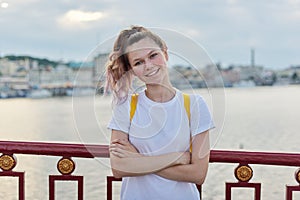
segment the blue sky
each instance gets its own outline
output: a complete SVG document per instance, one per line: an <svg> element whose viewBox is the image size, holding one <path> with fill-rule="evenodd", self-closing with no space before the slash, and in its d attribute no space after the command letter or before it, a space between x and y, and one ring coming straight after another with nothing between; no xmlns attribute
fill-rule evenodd
<svg viewBox="0 0 300 200"><path fill-rule="evenodd" d="M255 0L251 1L241 0L201 0L181 1L177 0L169 1L164 0L140 1L92 0L79 1L75 0L0 0L0 52L2 56L7 54L28 55L52 59L56 60L61 59L68 61L72 60L79 61L84 60L98 44L114 36L122 29L134 24L150 27L164 28L176 31L185 35L203 46L214 62L220 62L225 66L231 64L250 64L250 49L254 47L256 56L256 64L275 69L285 68L291 65L300 65L300 0L267 0L263 1Z"/></svg>

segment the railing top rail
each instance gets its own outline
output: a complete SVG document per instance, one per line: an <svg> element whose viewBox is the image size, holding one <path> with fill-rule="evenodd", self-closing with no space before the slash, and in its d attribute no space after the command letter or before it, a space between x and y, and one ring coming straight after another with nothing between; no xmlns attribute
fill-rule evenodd
<svg viewBox="0 0 300 200"><path fill-rule="evenodd" d="M108 145L84 144L53 143L45 142L27 142L5 141L0 141L0 153L11 154L23 154L42 155L57 156L80 157L89 158L100 157L104 157L108 158L109 154ZM212 150L210 154L210 162L234 163L249 164L277 165L288 166L300 166L300 153L289 153L267 152L255 152L243 151L221 150Z"/></svg>
<svg viewBox="0 0 300 200"><path fill-rule="evenodd" d="M293 166L300 166L300 153L296 153L270 152L258 152L240 151L236 151L212 150L210 156L210 162L234 163L249 164L255 164L272 165Z"/></svg>
<svg viewBox="0 0 300 200"><path fill-rule="evenodd" d="M76 144L60 143L38 142L20 142L4 141L0 141L0 152L10 154L14 153L17 154L28 154L41 155L58 156L81 157L89 158L100 157L109 157L108 149L108 145L103 145L81 144Z"/></svg>

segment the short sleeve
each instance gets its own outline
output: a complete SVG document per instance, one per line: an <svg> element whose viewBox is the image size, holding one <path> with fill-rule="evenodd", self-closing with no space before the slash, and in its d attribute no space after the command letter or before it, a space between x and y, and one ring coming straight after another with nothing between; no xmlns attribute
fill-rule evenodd
<svg viewBox="0 0 300 200"><path fill-rule="evenodd" d="M108 129L112 129L121 131L128 134L130 126L129 111L129 101L127 100L121 104L115 105L112 112L112 117L107 127Z"/></svg>
<svg viewBox="0 0 300 200"><path fill-rule="evenodd" d="M198 134L211 129L215 127L212 117L207 104L201 95L191 95L191 130L192 136L194 136Z"/></svg>

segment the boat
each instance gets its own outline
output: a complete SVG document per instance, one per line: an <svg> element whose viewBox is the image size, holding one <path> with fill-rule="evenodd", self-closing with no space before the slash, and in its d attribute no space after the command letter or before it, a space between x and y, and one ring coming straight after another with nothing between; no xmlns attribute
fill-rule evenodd
<svg viewBox="0 0 300 200"><path fill-rule="evenodd" d="M31 89L27 95L27 97L36 99L41 98L47 98L52 97L52 93L49 90L45 89L32 89L32 91Z"/></svg>

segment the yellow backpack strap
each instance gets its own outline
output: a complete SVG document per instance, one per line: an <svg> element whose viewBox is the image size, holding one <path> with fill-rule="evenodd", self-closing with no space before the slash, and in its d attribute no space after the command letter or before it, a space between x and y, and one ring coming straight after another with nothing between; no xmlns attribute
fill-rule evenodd
<svg viewBox="0 0 300 200"><path fill-rule="evenodd" d="M130 109L130 122L131 122L135 113L137 105L138 98L138 94L134 94L131 96Z"/></svg>
<svg viewBox="0 0 300 200"><path fill-rule="evenodd" d="M190 116L191 118L190 109L190 96L187 94L183 93L184 102L184 106L188 117L189 123L189 128L190 126ZM192 152L192 140L191 129L190 132L190 152Z"/></svg>
<svg viewBox="0 0 300 200"><path fill-rule="evenodd" d="M190 96L187 94L183 93L184 102L184 106L189 120L190 122Z"/></svg>

